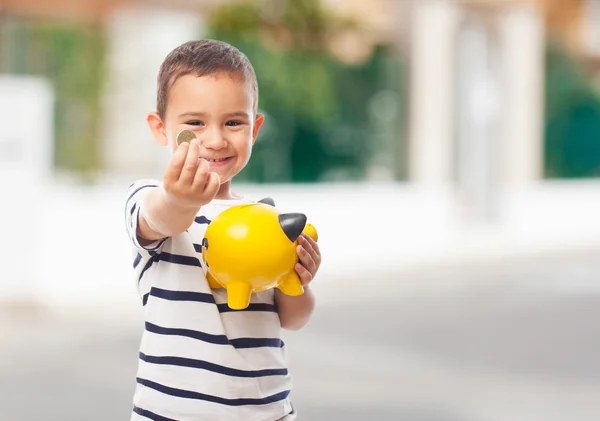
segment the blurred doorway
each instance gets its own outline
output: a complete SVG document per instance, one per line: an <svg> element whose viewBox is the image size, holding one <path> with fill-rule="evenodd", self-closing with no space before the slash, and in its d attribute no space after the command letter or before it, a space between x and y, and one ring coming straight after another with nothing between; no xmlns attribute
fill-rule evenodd
<svg viewBox="0 0 600 421"><path fill-rule="evenodd" d="M500 148L499 116L502 84L500 70L500 46L494 28L492 17L485 11L478 10L465 12L458 26L455 41L455 47L454 142L453 168L455 181L463 217L471 221L493 221L498 217L499 166Z"/></svg>

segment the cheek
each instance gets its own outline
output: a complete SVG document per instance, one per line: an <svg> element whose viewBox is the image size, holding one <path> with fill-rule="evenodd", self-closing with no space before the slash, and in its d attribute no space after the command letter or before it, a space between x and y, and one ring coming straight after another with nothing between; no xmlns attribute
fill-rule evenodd
<svg viewBox="0 0 600 421"><path fill-rule="evenodd" d="M176 144L175 139L177 134L176 131L177 129L170 124L165 125L165 132L167 139L169 149L173 150L174 151L175 150L177 145Z"/></svg>
<svg viewBox="0 0 600 421"><path fill-rule="evenodd" d="M233 143L236 149L242 150L246 150L252 147L252 135L251 130L240 130L239 132L235 132L230 137L232 145Z"/></svg>
<svg viewBox="0 0 600 421"><path fill-rule="evenodd" d="M168 127L166 131L167 132L168 144L171 150L175 151L176 150L178 146L177 141L177 137L180 132L185 129L186 129L186 127L175 125Z"/></svg>
<svg viewBox="0 0 600 421"><path fill-rule="evenodd" d="M175 152L178 146L176 140L176 134L171 134L169 137L169 148L174 152Z"/></svg>

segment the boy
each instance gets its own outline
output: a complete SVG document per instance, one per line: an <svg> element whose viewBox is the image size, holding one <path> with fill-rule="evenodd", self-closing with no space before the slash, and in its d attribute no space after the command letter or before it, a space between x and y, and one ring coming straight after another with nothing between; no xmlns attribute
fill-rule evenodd
<svg viewBox="0 0 600 421"><path fill-rule="evenodd" d="M299 239L297 271L305 287L305 294L291 298L274 289L253 295L250 306L244 311L229 311L225 289L210 289L205 276L205 266L201 260L200 245L208 223L220 212L233 205L250 201L231 192L231 181L246 165L265 116L257 113L258 91L255 73L246 56L232 46L219 41L203 40L185 43L170 53L161 66L158 78L157 111L148 115L147 122L157 143L172 149L173 153L162 182L140 181L130 187L125 211L127 232L135 252L134 267L144 309L145 327L140 346L139 362L132 420L223 421L235 420L254 421L294 420L296 415L289 398L291 379L286 366L286 349L280 338L280 328L297 330L308 322L314 307L314 296L309 286L321 263L319 248L313 240L304 235ZM197 139L177 146L176 135L185 129L195 132Z"/></svg>

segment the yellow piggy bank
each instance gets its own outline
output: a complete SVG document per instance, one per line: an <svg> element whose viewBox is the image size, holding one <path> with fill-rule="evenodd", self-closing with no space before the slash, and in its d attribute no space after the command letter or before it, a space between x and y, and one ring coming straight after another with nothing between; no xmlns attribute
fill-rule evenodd
<svg viewBox="0 0 600 421"><path fill-rule="evenodd" d="M286 295L295 296L301 295L304 290L294 267L298 261L297 250L297 240L303 231L316 241L318 237L316 230L311 224L307 224L306 215L299 213L280 213L269 197L256 203L236 205L223 211L209 224L202 242L202 256L207 268L207 277L211 288L226 288L229 308L236 310L245 309L249 304L252 292L259 292L276 287Z"/></svg>

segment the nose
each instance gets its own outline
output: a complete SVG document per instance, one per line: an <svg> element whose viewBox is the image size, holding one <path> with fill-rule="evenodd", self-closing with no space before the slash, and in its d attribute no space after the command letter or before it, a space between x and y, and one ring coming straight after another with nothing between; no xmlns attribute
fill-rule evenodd
<svg viewBox="0 0 600 421"><path fill-rule="evenodd" d="M223 149L227 146L227 140L224 134L220 129L215 127L211 130L206 130L199 136L199 140L202 146L208 149L218 150Z"/></svg>

